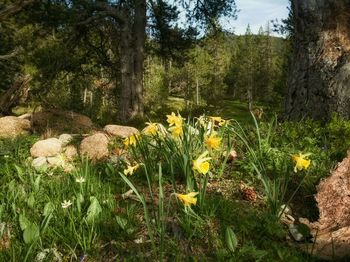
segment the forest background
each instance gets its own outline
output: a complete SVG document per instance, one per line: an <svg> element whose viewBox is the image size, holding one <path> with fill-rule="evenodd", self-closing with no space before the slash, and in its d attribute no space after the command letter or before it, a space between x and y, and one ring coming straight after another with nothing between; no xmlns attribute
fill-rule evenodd
<svg viewBox="0 0 350 262"><path fill-rule="evenodd" d="M98 1L94 4L88 1L29 1L31 5L20 7L14 16L6 16L6 10L16 6L19 2L5 1L0 6L4 13L0 28L0 79L0 96L25 77L30 78L20 99L12 105L2 108L2 113L6 114L17 104L25 102L32 108L36 107L68 109L85 114L101 125L117 120L124 122L144 116L155 118L177 99L184 99L187 111L205 111L208 106L215 106L225 99L238 100L247 104L247 111L253 104L268 105L270 112L281 110L287 83L288 59L290 52L289 38L272 36L272 29L276 29L270 21L260 28L257 34L252 33L249 24L244 35L238 36L231 32L225 30L219 21L221 17L229 17L234 20L239 13L234 1L208 1L205 5L198 1L190 4L185 1L148 1L143 11L146 16L144 42L140 54L144 59L142 78L143 87L138 99L142 101L142 107L139 112L133 108L129 112L122 114L126 99L132 108L137 95L122 91L127 83L123 74L131 74L127 70L126 54L136 48L136 18L129 23L129 43L124 43L123 23L105 8L112 8L106 1ZM122 15L133 16L138 1L122 2L112 7ZM184 21L183 12L187 15L186 26L179 24Z"/></svg>

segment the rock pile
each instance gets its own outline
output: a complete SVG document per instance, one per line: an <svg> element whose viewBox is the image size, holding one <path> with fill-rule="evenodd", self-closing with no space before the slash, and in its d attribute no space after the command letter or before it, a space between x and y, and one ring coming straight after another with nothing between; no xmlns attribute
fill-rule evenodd
<svg viewBox="0 0 350 262"><path fill-rule="evenodd" d="M72 145L68 144L73 140L73 136L68 134L63 134L58 138L51 138L43 140L38 141L31 147L30 152L33 158L32 165L35 169L40 170L48 168L60 167L69 172L73 167L70 162L78 155L77 149Z"/></svg>

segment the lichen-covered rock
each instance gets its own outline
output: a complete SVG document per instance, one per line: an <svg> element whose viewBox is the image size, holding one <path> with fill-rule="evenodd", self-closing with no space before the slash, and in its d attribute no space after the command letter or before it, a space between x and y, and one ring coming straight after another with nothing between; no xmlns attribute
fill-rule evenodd
<svg viewBox="0 0 350 262"><path fill-rule="evenodd" d="M61 153L62 149L61 141L55 138L50 138L45 140L41 140L35 143L30 150L31 156L34 157L49 157L56 156Z"/></svg>
<svg viewBox="0 0 350 262"><path fill-rule="evenodd" d="M66 146L67 145L73 140L73 136L69 134L62 134L59 136L59 140L61 141L62 146Z"/></svg>
<svg viewBox="0 0 350 262"><path fill-rule="evenodd" d="M114 125L107 125L104 127L104 131L109 135L115 137L120 137L124 138L132 135L135 134L139 133L139 132L136 128L128 126Z"/></svg>
<svg viewBox="0 0 350 262"><path fill-rule="evenodd" d="M108 138L105 134L101 133L97 133L95 134L87 137L82 140L80 147L80 154L86 156L94 161L99 160L106 158L109 154L108 146L109 142Z"/></svg>
<svg viewBox="0 0 350 262"><path fill-rule="evenodd" d="M48 156L47 161L50 167L63 167L65 164L65 162L62 156L55 156L53 157L49 157Z"/></svg>
<svg viewBox="0 0 350 262"><path fill-rule="evenodd" d="M39 171L40 170L46 169L48 166L47 160L46 157L39 157L35 158L32 162L32 166L35 170Z"/></svg>
<svg viewBox="0 0 350 262"><path fill-rule="evenodd" d="M69 145L65 147L63 151L64 153L64 155L68 161L72 161L73 160L77 157L78 157L78 152L75 146L71 145Z"/></svg>
<svg viewBox="0 0 350 262"><path fill-rule="evenodd" d="M64 133L80 133L89 132L93 128L93 124L90 118L86 116L70 111L49 110L51 111L40 112L36 112L31 115L32 123L33 123L33 127L37 132L42 133L49 129L56 135Z"/></svg>
<svg viewBox="0 0 350 262"><path fill-rule="evenodd" d="M0 138L14 138L20 135L24 135L29 134L31 128L31 124L29 120L25 119L21 119L14 116L6 116L0 118Z"/></svg>

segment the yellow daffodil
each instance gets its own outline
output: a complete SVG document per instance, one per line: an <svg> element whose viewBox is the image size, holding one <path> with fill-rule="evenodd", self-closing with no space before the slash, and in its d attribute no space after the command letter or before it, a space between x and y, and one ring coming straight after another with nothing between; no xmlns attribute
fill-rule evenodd
<svg viewBox="0 0 350 262"><path fill-rule="evenodd" d="M135 146L137 142L138 138L139 140L139 135L135 134L133 135L132 135L128 137L125 138L124 141L123 140L125 146L127 147L131 145L134 145Z"/></svg>
<svg viewBox="0 0 350 262"><path fill-rule="evenodd" d="M159 131L158 126L158 124L156 123L152 123L146 122L147 126L144 128L142 132L147 135L152 136L153 136L157 135L158 129Z"/></svg>
<svg viewBox="0 0 350 262"><path fill-rule="evenodd" d="M211 136L205 138L205 143L208 149L210 150L214 149L212 150L218 150L220 147L222 138L218 137L214 134L209 135Z"/></svg>
<svg viewBox="0 0 350 262"><path fill-rule="evenodd" d="M173 111L171 114L172 115L167 115L167 121L169 124L169 126L174 126L172 125L178 126L182 126L182 122L183 120L180 114L176 115Z"/></svg>
<svg viewBox="0 0 350 262"><path fill-rule="evenodd" d="M183 206L188 206L188 207L193 204L194 205L196 205L197 201L196 194L197 196L198 192L190 192L192 193L184 194L176 194L176 195L180 201L185 205Z"/></svg>
<svg viewBox="0 0 350 262"><path fill-rule="evenodd" d="M299 153L299 155L293 155L292 158L295 163L294 172L296 172L304 169L306 170L310 166L311 160L305 158L307 157L311 154L310 153L306 154L303 154Z"/></svg>
<svg viewBox="0 0 350 262"><path fill-rule="evenodd" d="M124 169L124 175L128 176L129 175L133 175L134 172L139 168L140 164L136 164L135 166L129 166L128 164L127 169Z"/></svg>
<svg viewBox="0 0 350 262"><path fill-rule="evenodd" d="M212 117L208 117L214 122L214 126L215 125L223 126L226 122L225 120L220 117L216 117L210 116Z"/></svg>
<svg viewBox="0 0 350 262"><path fill-rule="evenodd" d="M182 136L183 134L183 130L182 125L176 125L172 127L171 127L168 129L171 133L174 138L178 138Z"/></svg>
<svg viewBox="0 0 350 262"><path fill-rule="evenodd" d="M193 160L193 170L194 170L201 174L206 174L209 170L210 165L208 161L208 160L212 159L209 157L205 157L208 153L208 151L205 151L204 153L199 156L196 160Z"/></svg>

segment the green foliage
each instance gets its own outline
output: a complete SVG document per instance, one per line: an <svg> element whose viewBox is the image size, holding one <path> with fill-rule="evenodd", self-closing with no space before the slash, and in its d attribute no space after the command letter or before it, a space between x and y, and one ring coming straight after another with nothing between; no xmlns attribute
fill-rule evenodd
<svg viewBox="0 0 350 262"><path fill-rule="evenodd" d="M327 139L324 145L324 150L329 152L329 154L332 160L336 160L340 161L345 157L350 147L350 122L343 119L334 114L331 120L327 125L327 129L328 135Z"/></svg>
<svg viewBox="0 0 350 262"><path fill-rule="evenodd" d="M220 150L211 156L210 165L211 174L209 178L210 190L206 189L207 177L193 174L192 163L203 150L205 129L199 125L199 119L183 122L183 138L172 137L169 130L165 130L169 137L147 136L144 130L136 145L129 148L133 157L121 158L115 166L102 164L95 166L85 159L78 163L76 170L66 175L59 170L48 170L40 173L32 169L27 162L30 145L36 141L36 137L23 137L16 140L1 140L0 152L0 244L10 229L11 237L11 248L2 250L0 260L21 260L34 261L39 255L49 259L55 257L77 259L84 256L94 259L115 257L129 259L135 256L162 260L173 259L183 260L189 257L222 261L314 261L310 257L291 246L286 240L287 231L275 216L281 204L287 204L298 188L298 193L290 203L292 210L304 217L317 218L315 203L308 201L321 177L327 176L331 168L344 153L341 141L345 141L339 134L348 132L349 123L335 116L333 121L325 126L308 120L297 124L288 122L250 123L240 127L233 121L226 126L214 128L218 134L233 141L239 157L229 168L221 168L225 161ZM255 205L241 200L237 189L240 179L250 182L263 198ZM297 173L292 172L294 164L290 156L300 152L310 152L311 165L308 170ZM205 192L197 195L198 201L196 206L188 207L176 200L177 194L193 188L197 184L198 191ZM123 176L127 161L135 161L144 163L131 177ZM212 186L223 181L226 185L223 193ZM254 164L258 168L263 167L260 178L256 176ZM199 134L193 136L189 127L198 129ZM303 234L310 234L303 225L299 225ZM131 187L135 193L122 197ZM250 149L239 136L243 136ZM232 145L226 139L224 145ZM333 143L340 146L331 147ZM185 171L190 175L188 180Z"/></svg>

